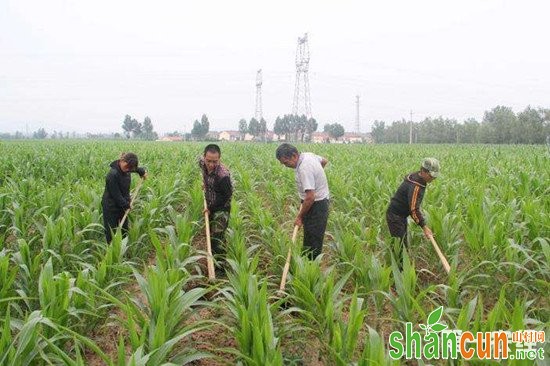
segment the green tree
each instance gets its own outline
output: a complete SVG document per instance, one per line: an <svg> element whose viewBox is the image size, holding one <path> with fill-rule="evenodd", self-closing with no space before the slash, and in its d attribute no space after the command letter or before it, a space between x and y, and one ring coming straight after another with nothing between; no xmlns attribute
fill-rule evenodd
<svg viewBox="0 0 550 366"><path fill-rule="evenodd" d="M202 127L201 123L197 120L195 120L191 131L191 135L192 135L194 139L200 139L202 136Z"/></svg>
<svg viewBox="0 0 550 366"><path fill-rule="evenodd" d="M457 142L464 143L479 143L479 136L480 124L477 120L473 118L468 118L470 119L465 120L463 124L459 128L459 141Z"/></svg>
<svg viewBox="0 0 550 366"><path fill-rule="evenodd" d="M142 138L146 140L154 140L158 139L158 135L154 130L154 128L151 120L150 117L146 116L143 123L143 131Z"/></svg>
<svg viewBox="0 0 550 366"><path fill-rule="evenodd" d="M134 128L133 120L132 119L130 115L126 115L123 122L122 128L127 139L129 139L131 135Z"/></svg>
<svg viewBox="0 0 550 366"><path fill-rule="evenodd" d="M528 144L541 144L545 142L544 129L544 114L542 110L537 110L528 106L527 106L525 110L519 113L517 117L517 124L516 128L513 132L513 135L517 136L517 142Z"/></svg>
<svg viewBox="0 0 550 366"><path fill-rule="evenodd" d="M265 141L266 137L267 129L267 124L266 120L262 117L260 120L259 125L259 132L262 141Z"/></svg>
<svg viewBox="0 0 550 366"><path fill-rule="evenodd" d="M410 134L410 122L403 119L399 121L394 121L387 129L384 138L385 142L390 143L408 143Z"/></svg>
<svg viewBox="0 0 550 366"><path fill-rule="evenodd" d="M371 132L373 139L376 143L384 143L385 126L385 122L381 121L375 120L372 129L371 127Z"/></svg>
<svg viewBox="0 0 550 366"><path fill-rule="evenodd" d="M298 122L297 120L298 116L293 114L289 114L284 116L284 119L286 119L288 128L287 139L289 141L295 141L297 138Z"/></svg>
<svg viewBox="0 0 550 366"><path fill-rule="evenodd" d="M206 115L207 114L203 114L200 122L197 120L194 121L193 127L191 131L191 135L196 139L204 139L207 134L209 131L209 125L210 127L209 121Z"/></svg>
<svg viewBox="0 0 550 366"><path fill-rule="evenodd" d="M539 108L539 112L543 117L543 135L546 136L547 145L550 138L550 109L547 109Z"/></svg>
<svg viewBox="0 0 550 366"><path fill-rule="evenodd" d="M138 122L136 119L132 119L132 123L133 127L132 134L133 138L139 138L142 136L143 132L143 128L142 123Z"/></svg>
<svg viewBox="0 0 550 366"><path fill-rule="evenodd" d="M41 128L34 132L33 133L33 138L36 139L44 139L46 138L48 134L45 130L44 128Z"/></svg>
<svg viewBox="0 0 550 366"><path fill-rule="evenodd" d="M201 118L202 137L204 138L209 131L210 124L207 116L205 115L207 114L203 114Z"/></svg>
<svg viewBox="0 0 550 366"><path fill-rule="evenodd" d="M284 129L283 122L282 118L279 116L277 116L274 123L273 132L278 135L281 135L285 133Z"/></svg>
<svg viewBox="0 0 550 366"><path fill-rule="evenodd" d="M123 123L122 128L127 139L131 138L129 137L137 138L141 137L143 133L143 128L142 124L135 119L130 116L131 115L126 115L124 120Z"/></svg>
<svg viewBox="0 0 550 366"><path fill-rule="evenodd" d="M325 124L324 128L324 132L328 133L331 138L337 139L343 136L345 132L344 128L341 124L337 123L332 123L334 124Z"/></svg>
<svg viewBox="0 0 550 366"><path fill-rule="evenodd" d="M481 127L480 136L480 141L483 143L490 143L499 144L515 142L517 139L512 137L512 131L513 127L517 122L517 118L516 116L510 107L498 106L489 111L485 112Z"/></svg>
<svg viewBox="0 0 550 366"><path fill-rule="evenodd" d="M318 126L317 120L312 117L307 120L305 127L306 141L311 141L311 137L313 133L317 130Z"/></svg>
<svg viewBox="0 0 550 366"><path fill-rule="evenodd" d="M248 128L248 133L255 137L257 137L259 134L260 128L260 124L258 120L254 118L252 118L249 123Z"/></svg>
<svg viewBox="0 0 550 366"><path fill-rule="evenodd" d="M239 121L239 129L238 129L241 136L241 140L244 140L245 136L248 131L247 121L243 118Z"/></svg>
<svg viewBox="0 0 550 366"><path fill-rule="evenodd" d="M274 132L279 135L285 135L285 139L286 141L290 141L291 128L291 120L290 115L285 115L282 117L278 116L275 122L274 127Z"/></svg>
<svg viewBox="0 0 550 366"><path fill-rule="evenodd" d="M304 140L305 135L307 126L307 117L304 115L293 115L293 124L294 140L303 142Z"/></svg>

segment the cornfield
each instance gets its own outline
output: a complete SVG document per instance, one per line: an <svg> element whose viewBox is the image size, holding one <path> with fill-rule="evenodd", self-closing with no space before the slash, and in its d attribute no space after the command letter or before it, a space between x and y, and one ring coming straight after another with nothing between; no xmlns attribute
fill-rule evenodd
<svg viewBox="0 0 550 366"><path fill-rule="evenodd" d="M522 146L370 145L298 145L299 150L316 152L330 160L326 170L331 192L330 215L322 257L310 262L294 247L286 293L277 292L299 203L292 172L274 158L275 144L221 144L223 162L231 171L235 189L227 240L228 278L209 282L200 263L205 254L201 247L202 181L195 161L204 146L198 143L68 142L0 142L0 365L282 365L400 365L388 355L388 334L403 329L405 323L422 324L433 310L443 305L443 321L451 328L476 332L531 329L550 331L550 157L543 147ZM416 227L411 229L410 251L400 272L391 253L392 242L385 221L385 209L405 174L418 169L422 157L435 156L442 162L442 176L428 186L422 208L437 240L452 266L447 276L430 244ZM150 173L130 214L130 230L126 238L118 232L109 246L103 237L101 201L108 164L123 151L135 152ZM418 360L418 364L459 365L465 360ZM508 365L532 365L534 361L508 360ZM473 361L468 364L497 365L497 361ZM544 352L550 357L549 341Z"/></svg>

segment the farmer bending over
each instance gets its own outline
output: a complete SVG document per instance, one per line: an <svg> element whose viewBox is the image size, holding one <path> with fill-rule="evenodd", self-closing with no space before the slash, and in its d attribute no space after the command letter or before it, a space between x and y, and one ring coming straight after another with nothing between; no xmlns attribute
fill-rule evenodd
<svg viewBox="0 0 550 366"><path fill-rule="evenodd" d="M311 260L315 259L322 251L322 247L328 218L329 200L329 190L324 168L329 161L322 157L308 152L299 153L295 146L285 143L279 146L276 151L276 158L286 167L295 169L295 178L299 194L302 204L301 208L295 220L295 225L304 227L304 232L303 245Z"/></svg>
<svg viewBox="0 0 550 366"><path fill-rule="evenodd" d="M106 177L105 190L102 199L103 218L106 240L109 244L112 239L112 231L116 230L124 216L125 212L131 208L130 188L131 184L131 178L130 173L135 172L139 174L142 179L146 178L147 174L144 168L138 167L138 158L136 154L132 153L123 153L119 160L113 161L110 165L110 170ZM122 231L125 236L128 229L128 219L122 224Z"/></svg>
<svg viewBox="0 0 550 366"><path fill-rule="evenodd" d="M408 245L407 238L407 217L410 215L416 224L422 228L427 239L433 235L431 230L426 224L420 209L424 194L427 184L434 180L439 174L440 168L439 162L434 158L425 158L422 164L420 171L412 173L406 176L391 200L386 213L386 218L391 236L399 239L397 251L397 261L400 269L402 270L403 252L403 247L407 250Z"/></svg>

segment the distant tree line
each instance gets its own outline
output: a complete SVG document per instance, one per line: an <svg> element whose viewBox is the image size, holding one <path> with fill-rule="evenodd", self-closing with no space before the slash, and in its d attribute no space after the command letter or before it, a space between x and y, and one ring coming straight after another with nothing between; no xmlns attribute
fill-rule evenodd
<svg viewBox="0 0 550 366"><path fill-rule="evenodd" d="M337 139L345 134L345 130L343 126L341 124L337 123L332 123L334 124L325 124L324 127L324 132L329 134L328 135L332 138Z"/></svg>
<svg viewBox="0 0 550 366"><path fill-rule="evenodd" d="M123 122L122 127L123 132L127 139L133 138L136 139L150 140L154 140L158 139L158 135L155 131L151 120L148 116L144 118L143 123L139 122L135 119L130 116L131 115L126 115Z"/></svg>
<svg viewBox="0 0 550 366"><path fill-rule="evenodd" d="M54 130L52 133L48 133L44 128L40 128L33 132L28 134L18 131L12 134L10 133L0 133L0 139L15 139L19 140L24 139L39 139L37 140L50 139L54 140L57 139L80 139L84 138L89 139L120 139L124 137L119 133L86 133L68 132L58 131Z"/></svg>
<svg viewBox="0 0 550 366"><path fill-rule="evenodd" d="M239 121L238 129L241 135L240 140L244 140L246 134L249 134L262 141L265 141L267 130L267 124L266 120L262 117L259 121L253 117L248 123L244 118Z"/></svg>
<svg viewBox="0 0 550 366"><path fill-rule="evenodd" d="M306 142L311 140L311 135L318 129L318 122L313 118L308 118L304 115L287 114L282 117L278 116L275 121L273 130L275 134L285 136L286 141L297 141Z"/></svg>
<svg viewBox="0 0 550 366"><path fill-rule="evenodd" d="M498 106L485 112L481 123L472 118L466 120L462 123L458 123L457 120L440 117L434 118L426 118L420 122L413 123L413 142L418 143L480 143L503 144L541 144L546 142L546 136L550 136L550 109L527 107L516 115L510 107ZM408 143L410 134L410 122L405 120L395 121L387 127L384 121L375 121L371 131L374 141L378 143Z"/></svg>
<svg viewBox="0 0 550 366"><path fill-rule="evenodd" d="M67 132L58 131L54 130L50 135L44 128L39 128L31 133L27 134L17 130L14 134L8 133L0 133L0 139L47 139L45 138L54 139L62 139L77 138L81 135L77 135L75 131L71 133Z"/></svg>

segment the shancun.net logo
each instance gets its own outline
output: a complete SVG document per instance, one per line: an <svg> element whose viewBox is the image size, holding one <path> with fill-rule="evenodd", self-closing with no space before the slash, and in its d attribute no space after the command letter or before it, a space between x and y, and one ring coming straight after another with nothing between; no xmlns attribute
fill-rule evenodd
<svg viewBox="0 0 550 366"><path fill-rule="evenodd" d="M447 325L439 323L443 312L442 305L429 314L426 324L418 324L424 333L423 337L419 331L414 331L412 323L408 322L405 327L405 334L398 331L392 332L389 337L389 344L391 348L389 354L392 359L397 360L402 358L411 359L456 359L460 358L468 360L473 359L509 359L540 360L544 359L544 351L542 347L537 349L536 345L545 343L545 332L531 330L513 331L478 332L474 334L468 331L448 329Z"/></svg>

